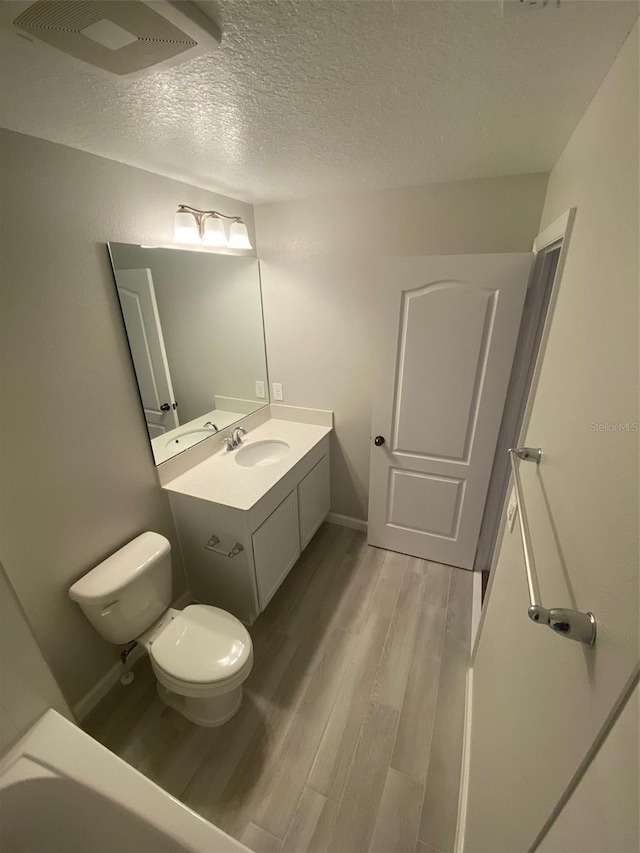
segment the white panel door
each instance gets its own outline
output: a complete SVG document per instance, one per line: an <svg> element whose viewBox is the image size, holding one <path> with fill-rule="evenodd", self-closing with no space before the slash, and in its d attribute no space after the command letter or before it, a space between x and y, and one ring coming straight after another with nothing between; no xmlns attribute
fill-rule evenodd
<svg viewBox="0 0 640 853"><path fill-rule="evenodd" d="M150 269L116 270L117 288L140 393L150 436L154 438L179 426L169 368Z"/></svg>
<svg viewBox="0 0 640 853"><path fill-rule="evenodd" d="M527 254L444 256L394 259L380 302L381 318L380 359L374 402L370 465L369 544L464 568L472 568L533 255Z"/></svg>

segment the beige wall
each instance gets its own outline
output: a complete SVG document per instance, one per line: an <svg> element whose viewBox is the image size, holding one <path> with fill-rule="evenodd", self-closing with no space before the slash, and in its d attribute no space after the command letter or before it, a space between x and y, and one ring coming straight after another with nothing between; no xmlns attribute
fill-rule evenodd
<svg viewBox="0 0 640 853"><path fill-rule="evenodd" d="M587 771L539 848L539 853L606 853L636 853L640 848L640 807L638 771L640 751L640 687L636 687Z"/></svg>
<svg viewBox="0 0 640 853"><path fill-rule="evenodd" d="M562 606L594 611L599 626L596 647L589 650L529 621L520 531L505 532L500 542L474 659L472 727L466 853L506 853L528 849L555 809L625 691L639 663L638 577L639 435L632 427L638 422L638 282L638 176L638 33L637 24L550 175L541 230L574 205L577 211L523 444L544 449L539 468L524 462L521 473L543 601L547 607ZM629 423L630 430L599 430L591 425ZM607 780L613 791L625 784L622 773ZM607 820L616 818L607 803L599 803ZM606 826L601 826L601 850L608 850Z"/></svg>
<svg viewBox="0 0 640 853"><path fill-rule="evenodd" d="M0 134L2 219L0 345L2 349L1 392L0 546L3 562L42 649L71 704L75 704L117 660L117 649L101 640L66 593L70 583L145 528L160 531L176 543L167 499L159 488L147 440L105 246L106 241L169 243L175 208L180 202L242 216L253 235L252 207L153 174L41 140L4 131ZM179 558L174 548L176 592L185 589Z"/></svg>
<svg viewBox="0 0 640 853"><path fill-rule="evenodd" d="M548 176L535 174L513 177L469 181L256 206L255 210L264 298L270 381L284 383L284 403L335 410L335 434L332 446L332 511L363 520L367 517L370 421L376 344L372 331L376 307L372 299L378 257L385 255L411 255L529 251L537 231Z"/></svg>
<svg viewBox="0 0 640 853"><path fill-rule="evenodd" d="M50 706L69 718L73 718L57 684L38 647L21 607L3 568L0 563L0 755L28 729Z"/></svg>

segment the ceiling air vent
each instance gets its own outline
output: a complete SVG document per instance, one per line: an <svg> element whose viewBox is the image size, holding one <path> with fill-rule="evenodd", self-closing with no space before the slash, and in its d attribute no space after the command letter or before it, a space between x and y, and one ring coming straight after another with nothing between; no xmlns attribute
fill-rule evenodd
<svg viewBox="0 0 640 853"><path fill-rule="evenodd" d="M40 0L34 3L12 3L7 5L23 7L12 23L24 33L41 40L81 60L117 75L143 76L191 59L215 49L221 40L220 31L214 22L187 0L147 2L140 0Z"/></svg>

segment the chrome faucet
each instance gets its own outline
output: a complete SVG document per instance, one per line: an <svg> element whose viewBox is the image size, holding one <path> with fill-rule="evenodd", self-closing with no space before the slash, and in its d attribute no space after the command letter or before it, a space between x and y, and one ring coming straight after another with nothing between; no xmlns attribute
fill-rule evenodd
<svg viewBox="0 0 640 853"><path fill-rule="evenodd" d="M215 433L219 432L219 429L216 424L211 421L208 421L204 423L203 427L209 427L213 429Z"/></svg>
<svg viewBox="0 0 640 853"><path fill-rule="evenodd" d="M246 434L246 430L243 426L239 426L234 429L231 435L225 439L227 451L230 451L236 448L242 444L242 436Z"/></svg>

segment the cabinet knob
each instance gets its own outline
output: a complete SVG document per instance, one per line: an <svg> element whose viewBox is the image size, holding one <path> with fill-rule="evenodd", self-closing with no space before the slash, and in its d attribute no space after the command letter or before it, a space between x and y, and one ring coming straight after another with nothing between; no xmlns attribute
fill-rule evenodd
<svg viewBox="0 0 640 853"><path fill-rule="evenodd" d="M374 444L379 447L385 444L385 438L379 435L374 438Z"/></svg>

